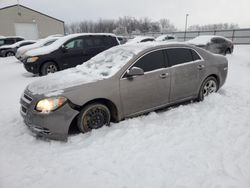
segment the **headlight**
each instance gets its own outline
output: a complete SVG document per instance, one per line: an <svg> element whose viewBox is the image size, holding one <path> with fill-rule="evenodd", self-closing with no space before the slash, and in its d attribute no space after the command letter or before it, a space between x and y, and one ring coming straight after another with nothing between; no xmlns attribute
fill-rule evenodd
<svg viewBox="0 0 250 188"><path fill-rule="evenodd" d="M61 107L67 100L65 97L60 96L58 97L53 97L45 99L39 101L36 106L36 110L39 112L46 113L48 113L57 109Z"/></svg>
<svg viewBox="0 0 250 188"><path fill-rule="evenodd" d="M27 59L27 63L32 63L38 60L40 58L38 57L30 57Z"/></svg>

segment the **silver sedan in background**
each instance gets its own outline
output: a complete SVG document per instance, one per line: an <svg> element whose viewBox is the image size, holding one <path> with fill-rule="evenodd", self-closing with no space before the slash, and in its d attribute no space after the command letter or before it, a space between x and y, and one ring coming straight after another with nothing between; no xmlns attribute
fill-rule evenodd
<svg viewBox="0 0 250 188"><path fill-rule="evenodd" d="M224 56L216 55L195 46L178 43L167 44L151 43L134 44L117 46L101 53L85 63L74 68L46 76L35 82L28 85L21 98L21 113L24 119L25 124L35 133L52 139L66 140L70 128L76 127L83 133L99 128L105 125L109 125L110 121L117 122L127 118L153 111L168 106L185 101L194 100L202 101L207 96L211 93L216 92L225 82L227 76L228 62Z"/></svg>

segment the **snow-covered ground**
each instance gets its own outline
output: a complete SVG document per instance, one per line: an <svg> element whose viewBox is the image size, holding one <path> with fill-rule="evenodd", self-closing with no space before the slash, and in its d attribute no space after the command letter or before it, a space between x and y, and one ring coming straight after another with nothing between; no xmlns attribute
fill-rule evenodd
<svg viewBox="0 0 250 188"><path fill-rule="evenodd" d="M219 92L207 98L203 102L184 105L167 110L128 120L85 134L79 134L70 137L67 143L55 141L37 140L24 125L19 114L19 98L27 84L37 79L25 71L22 65L13 58L0 58L0 188L25 188L80 187L95 188L99 187L112 188L160 188L250 188L250 182L250 46L236 46L234 54L228 56L229 62L229 72L227 82Z"/></svg>

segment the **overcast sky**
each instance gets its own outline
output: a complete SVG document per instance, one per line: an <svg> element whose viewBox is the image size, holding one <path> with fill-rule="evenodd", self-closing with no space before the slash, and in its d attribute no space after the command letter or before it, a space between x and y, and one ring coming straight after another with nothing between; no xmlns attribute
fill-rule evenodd
<svg viewBox="0 0 250 188"><path fill-rule="evenodd" d="M48 0L20 0L20 3L33 9L63 20L67 23L75 21L88 20L98 20L99 18L106 19L115 19L124 16L130 16L138 18L147 17L153 21L157 21L161 18L168 18L179 30L184 29L185 21L185 16L188 12L189 16L188 21L188 25L201 24L226 23L238 23L241 28L250 27L250 0L121 0ZM15 4L17 0L0 0L0 7Z"/></svg>

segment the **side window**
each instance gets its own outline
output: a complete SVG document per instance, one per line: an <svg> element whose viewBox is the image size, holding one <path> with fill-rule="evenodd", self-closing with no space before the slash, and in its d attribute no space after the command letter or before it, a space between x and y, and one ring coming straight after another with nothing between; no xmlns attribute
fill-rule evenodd
<svg viewBox="0 0 250 188"><path fill-rule="evenodd" d="M42 46L48 46L57 40L52 40L47 42Z"/></svg>
<svg viewBox="0 0 250 188"><path fill-rule="evenodd" d="M5 44L11 44L15 43L15 40L13 39L6 39L5 42Z"/></svg>
<svg viewBox="0 0 250 188"><path fill-rule="evenodd" d="M94 46L104 46L103 42L101 37L93 37L93 42Z"/></svg>
<svg viewBox="0 0 250 188"><path fill-rule="evenodd" d="M225 43L225 40L222 38L213 38L212 41L214 43L220 44L221 43Z"/></svg>
<svg viewBox="0 0 250 188"><path fill-rule="evenodd" d="M193 50L190 49L193 59L193 61L200 60L201 60L200 56Z"/></svg>
<svg viewBox="0 0 250 188"><path fill-rule="evenodd" d="M182 64L188 62L192 62L193 60L193 58L190 50L185 48L174 48L172 49L168 49L166 50L168 58L169 61L171 66Z"/></svg>
<svg viewBox="0 0 250 188"><path fill-rule="evenodd" d="M115 37L104 36L103 38L105 46L114 46L118 44L118 43Z"/></svg>
<svg viewBox="0 0 250 188"><path fill-rule="evenodd" d="M82 39L75 39L65 44L65 48L68 49L77 49L82 48L83 43L82 45Z"/></svg>
<svg viewBox="0 0 250 188"><path fill-rule="evenodd" d="M141 42L150 42L155 40L153 39L145 39L141 40Z"/></svg>
<svg viewBox="0 0 250 188"><path fill-rule="evenodd" d="M83 47L86 48L91 48L95 46L94 44L94 40L93 42L92 37L84 37L83 40Z"/></svg>
<svg viewBox="0 0 250 188"><path fill-rule="evenodd" d="M144 56L135 63L133 67L138 67L144 70L144 72L148 72L151 71L158 69L165 68L164 57L163 51L161 50L157 50L159 51L152 52Z"/></svg>

